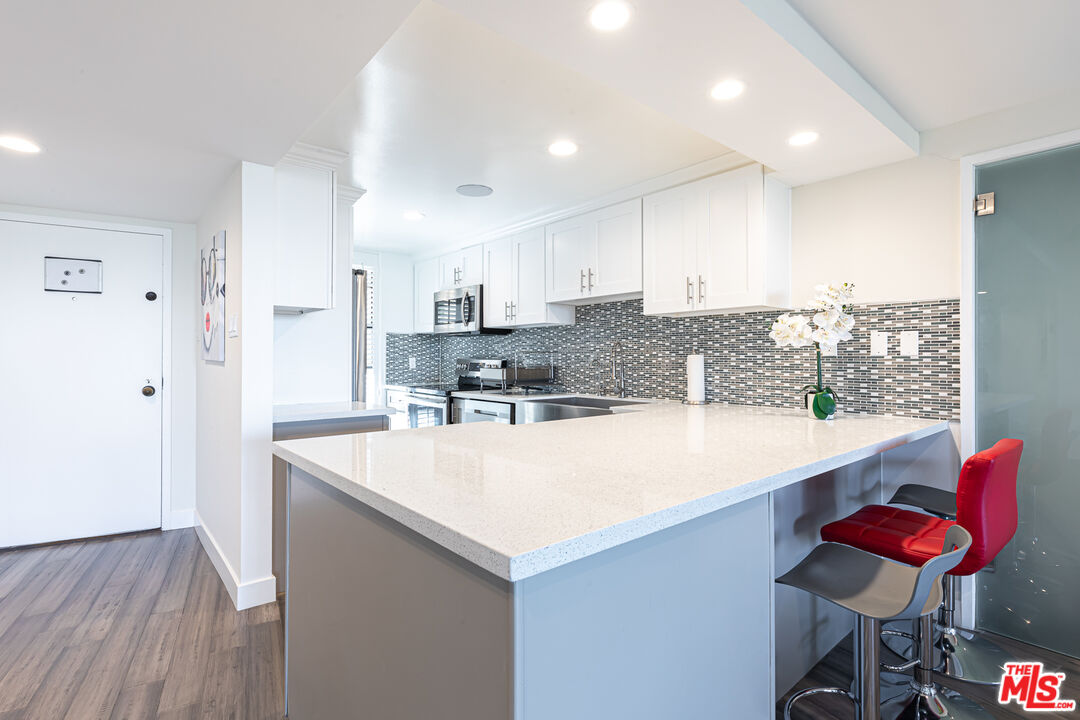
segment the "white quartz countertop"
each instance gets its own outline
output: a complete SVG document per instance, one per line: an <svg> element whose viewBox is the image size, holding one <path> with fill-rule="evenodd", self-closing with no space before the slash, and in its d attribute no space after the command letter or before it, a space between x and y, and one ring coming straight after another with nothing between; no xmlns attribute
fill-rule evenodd
<svg viewBox="0 0 1080 720"><path fill-rule="evenodd" d="M948 422L884 416L853 415L822 423L793 410L721 405L694 407L659 401L634 412L525 425L479 423L274 442L274 454L490 572L510 581L519 580L907 443L947 430Z"/></svg>
<svg viewBox="0 0 1080 720"><path fill-rule="evenodd" d="M331 402L327 403L278 404L273 406L273 420L274 424L281 423L315 422L320 421L392 415L395 411L391 408L359 402Z"/></svg>

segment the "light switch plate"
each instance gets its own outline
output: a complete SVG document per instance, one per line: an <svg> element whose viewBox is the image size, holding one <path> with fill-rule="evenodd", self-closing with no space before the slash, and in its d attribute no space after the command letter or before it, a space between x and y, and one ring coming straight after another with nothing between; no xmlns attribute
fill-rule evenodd
<svg viewBox="0 0 1080 720"><path fill-rule="evenodd" d="M102 293L102 261L85 259L50 257L44 257L44 264L45 273L44 280L44 290L49 291L84 293Z"/></svg>
<svg viewBox="0 0 1080 720"><path fill-rule="evenodd" d="M918 331L902 331L900 334L900 355L910 357L919 357L919 335Z"/></svg>
<svg viewBox="0 0 1080 720"><path fill-rule="evenodd" d="M881 331L871 331L870 336L870 340L871 348L870 352L871 356L888 357L888 345L889 333Z"/></svg>

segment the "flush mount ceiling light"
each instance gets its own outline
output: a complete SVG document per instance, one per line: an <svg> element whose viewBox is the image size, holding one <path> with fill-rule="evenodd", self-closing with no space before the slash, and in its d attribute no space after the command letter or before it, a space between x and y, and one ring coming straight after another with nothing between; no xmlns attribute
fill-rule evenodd
<svg viewBox="0 0 1080 720"><path fill-rule="evenodd" d="M555 141L548 146L548 152L555 156L563 157L575 154L578 150L578 146L574 141L564 139Z"/></svg>
<svg viewBox="0 0 1080 720"><path fill-rule="evenodd" d="M730 100L742 94L745 88L745 84L739 80L733 79L727 79L718 83L711 89L710 94L713 99L718 100Z"/></svg>
<svg viewBox="0 0 1080 720"><path fill-rule="evenodd" d="M0 147L22 153L35 154L40 152L41 148L35 143L27 139L20 137L8 135L0 136Z"/></svg>
<svg viewBox="0 0 1080 720"><path fill-rule="evenodd" d="M424 213L417 210L410 210L403 213L403 218L408 221L413 222L420 221L426 217Z"/></svg>
<svg viewBox="0 0 1080 720"><path fill-rule="evenodd" d="M493 193L493 189L488 186L480 184L462 184L456 188L456 192L462 196L471 197L485 197L490 195Z"/></svg>
<svg viewBox="0 0 1080 720"><path fill-rule="evenodd" d="M630 18L631 13L630 4L621 0L604 0L593 7L589 15L590 24L596 29L603 32L610 32L620 29L626 25Z"/></svg>
<svg viewBox="0 0 1080 720"><path fill-rule="evenodd" d="M818 140L819 135L816 131L800 131L791 136L788 140L789 145L796 146L803 146L811 144Z"/></svg>

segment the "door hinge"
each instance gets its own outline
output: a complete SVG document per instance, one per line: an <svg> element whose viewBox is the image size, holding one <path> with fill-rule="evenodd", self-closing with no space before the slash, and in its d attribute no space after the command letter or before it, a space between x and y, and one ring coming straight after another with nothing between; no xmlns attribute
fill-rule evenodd
<svg viewBox="0 0 1080 720"><path fill-rule="evenodd" d="M995 213L995 192L977 194L974 203L974 211L977 216L991 215Z"/></svg>

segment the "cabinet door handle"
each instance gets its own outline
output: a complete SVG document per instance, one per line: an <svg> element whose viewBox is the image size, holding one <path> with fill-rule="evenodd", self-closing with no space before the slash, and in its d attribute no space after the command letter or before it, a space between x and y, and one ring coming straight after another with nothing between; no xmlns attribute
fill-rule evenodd
<svg viewBox="0 0 1080 720"><path fill-rule="evenodd" d="M590 266L588 270L588 288L590 292L593 288L593 275L594 275L593 271Z"/></svg>
<svg viewBox="0 0 1080 720"><path fill-rule="evenodd" d="M516 320L517 312L516 307L516 303L512 302L510 304L510 312L511 320Z"/></svg>
<svg viewBox="0 0 1080 720"><path fill-rule="evenodd" d="M583 268L580 272L580 290L583 294L586 290L585 285L585 271Z"/></svg>
<svg viewBox="0 0 1080 720"><path fill-rule="evenodd" d="M698 286L699 290L698 295L698 302L703 304L705 299L704 292L705 294L705 284L703 279L701 275L698 275Z"/></svg>
<svg viewBox="0 0 1080 720"><path fill-rule="evenodd" d="M504 303L504 320L510 321L510 304L508 301Z"/></svg>
<svg viewBox="0 0 1080 720"><path fill-rule="evenodd" d="M690 276L686 276L686 301L688 305L693 303L693 284Z"/></svg>

